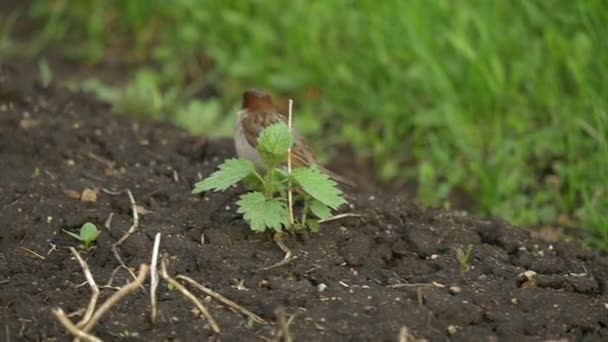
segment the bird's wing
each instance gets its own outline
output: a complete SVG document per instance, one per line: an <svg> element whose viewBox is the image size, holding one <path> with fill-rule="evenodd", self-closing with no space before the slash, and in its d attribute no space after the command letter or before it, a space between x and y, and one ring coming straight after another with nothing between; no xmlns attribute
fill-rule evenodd
<svg viewBox="0 0 608 342"><path fill-rule="evenodd" d="M263 113L250 113L245 113L241 119L241 123L243 127L244 134L247 141L251 146L257 146L257 140L259 135L263 129L273 124L281 122L286 122L285 118L281 115L272 113L271 114Z"/></svg>
<svg viewBox="0 0 608 342"><path fill-rule="evenodd" d="M287 124L287 121L285 117L275 112L267 113L249 113L244 114L241 120L244 130L244 134L247 141L251 146L257 146L257 139L262 130L270 125L282 122ZM314 155L306 145L301 137L296 130L292 126L293 135L295 140L292 149L292 163L294 167L308 166L317 162Z"/></svg>

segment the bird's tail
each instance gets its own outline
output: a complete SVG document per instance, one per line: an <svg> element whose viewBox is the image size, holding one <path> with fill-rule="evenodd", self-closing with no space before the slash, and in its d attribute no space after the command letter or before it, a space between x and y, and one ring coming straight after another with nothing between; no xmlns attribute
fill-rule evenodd
<svg viewBox="0 0 608 342"><path fill-rule="evenodd" d="M356 188L357 184L353 181L338 174L334 172L329 170L326 168L319 165L317 165L321 171L337 182L343 185L345 185L351 188Z"/></svg>

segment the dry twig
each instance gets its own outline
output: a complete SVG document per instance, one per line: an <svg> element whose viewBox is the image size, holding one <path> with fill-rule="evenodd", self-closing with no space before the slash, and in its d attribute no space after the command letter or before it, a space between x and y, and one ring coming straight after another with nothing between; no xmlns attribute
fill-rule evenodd
<svg viewBox="0 0 608 342"><path fill-rule="evenodd" d="M90 300L84 315L80 322L76 326L80 327L84 326L90 319L95 309L96 305L99 295L100 291L91 273L88 265L81 257L77 251L74 247L69 247L69 249L76 258L80 265L87 281L91 289L92 293Z"/></svg>
<svg viewBox="0 0 608 342"><path fill-rule="evenodd" d="M149 270L149 266L145 264L142 264L139 269L139 273L134 281L124 286L105 301L92 316L90 320L85 324L82 330L85 332L89 332L103 315L114 305L124 297L135 290L142 285L145 280Z"/></svg>
<svg viewBox="0 0 608 342"><path fill-rule="evenodd" d="M270 266L259 269L260 270L264 270L262 271L268 270L289 264L294 258L292 251L286 246L282 239L282 233L278 232L274 234L274 240L276 243L281 249L285 254L284 258L280 261Z"/></svg>
<svg viewBox="0 0 608 342"><path fill-rule="evenodd" d="M280 330L280 335L283 339L283 342L292 342L293 338L289 330L289 325L291 322L294 316L293 316L288 320L286 320L285 315L286 317L285 311L283 307L280 307L275 310L275 314L277 318L277 322L279 326Z"/></svg>
<svg viewBox="0 0 608 342"><path fill-rule="evenodd" d="M412 287L431 287L444 288L447 286L437 282L434 282L430 283L401 283L389 285L387 287L391 288Z"/></svg>
<svg viewBox="0 0 608 342"><path fill-rule="evenodd" d="M186 281L196 288L208 295L216 299L226 305L240 312L259 324L268 324L264 319L225 297L218 293L202 285L189 277L181 275L179 275L175 278L181 279Z"/></svg>
<svg viewBox="0 0 608 342"><path fill-rule="evenodd" d="M57 318L60 323L74 336L83 340L91 342L101 342L102 340L96 337L81 330L75 325L72 322L66 315L64 311L60 307L52 310L53 315Z"/></svg>
<svg viewBox="0 0 608 342"><path fill-rule="evenodd" d="M118 247L132 234L136 231L139 226L139 217L135 200L130 190L126 189L127 194L130 200L132 210L133 222L127 233L122 236L117 242L112 245L112 251L115 257L118 261L120 265L128 271L132 276L135 280L137 278L131 269L126 266L121 257L118 251Z"/></svg>
<svg viewBox="0 0 608 342"><path fill-rule="evenodd" d="M161 269L160 273L162 278L164 279L172 285L187 298L192 301L201 313L204 318L208 321L210 326L215 333L220 333L220 329L216 322L205 307L203 305L197 298L180 283L168 275L166 267L166 258L161 259Z"/></svg>
<svg viewBox="0 0 608 342"><path fill-rule="evenodd" d="M324 219L317 221L320 223L325 223L333 221L344 218L351 217L362 217L364 216L360 214L350 213L343 213L327 218L328 219Z"/></svg>
<svg viewBox="0 0 608 342"><path fill-rule="evenodd" d="M151 280L150 288L151 304L151 318L152 324L156 322L157 315L156 294L157 287L159 282L157 265L159 248L160 247L161 233L157 233L155 237L153 250L151 262L151 272L150 276Z"/></svg>
<svg viewBox="0 0 608 342"><path fill-rule="evenodd" d="M40 258L41 260L45 260L45 257L35 252L34 251L27 248L21 246L20 249L21 249L27 252L36 257Z"/></svg>
<svg viewBox="0 0 608 342"><path fill-rule="evenodd" d="M398 340L400 342L413 342L417 341L416 337L411 334L408 327L404 325L400 328Z"/></svg>
<svg viewBox="0 0 608 342"><path fill-rule="evenodd" d="M292 161L291 146L287 152L287 161L288 183L288 198L289 214L290 224L293 228L294 222L293 202L292 183L291 177L292 169ZM292 112L293 100L289 99L288 121L288 125L289 133L292 134Z"/></svg>

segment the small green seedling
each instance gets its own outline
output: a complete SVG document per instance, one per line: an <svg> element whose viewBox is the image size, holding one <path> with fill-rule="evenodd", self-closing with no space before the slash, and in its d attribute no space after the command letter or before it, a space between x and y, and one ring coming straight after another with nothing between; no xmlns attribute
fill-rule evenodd
<svg viewBox="0 0 608 342"><path fill-rule="evenodd" d="M238 209L254 232L263 232L269 229L279 233L285 229L297 230L307 229L315 233L319 228L319 219L325 219L330 217L332 212L346 202L337 184L315 166L294 168L289 176L284 167L288 157L288 151L295 142L286 123L278 123L268 127L261 132L258 138L257 148L266 165L265 173L259 174L251 161L243 159L229 159L219 166L219 170L207 178L195 184L194 194L209 191L223 191L242 180L252 191L242 195L237 203ZM294 202L301 205L300 215L290 222L288 203L288 193L290 189L294 195Z"/></svg>
<svg viewBox="0 0 608 342"><path fill-rule="evenodd" d="M64 232L68 234L81 242L81 247L88 250L92 247L101 232L93 223L88 222L83 224L78 235L74 233L68 231L64 229Z"/></svg>
<svg viewBox="0 0 608 342"><path fill-rule="evenodd" d="M469 270L470 268L469 262L472 251L473 246L469 244L465 253L460 247L456 248L456 258L459 264L460 271L460 275L461 279L464 279L464 277Z"/></svg>

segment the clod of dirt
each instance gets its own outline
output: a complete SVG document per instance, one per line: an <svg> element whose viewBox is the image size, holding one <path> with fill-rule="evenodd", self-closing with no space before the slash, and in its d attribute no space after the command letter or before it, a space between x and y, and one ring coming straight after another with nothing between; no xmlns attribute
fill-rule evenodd
<svg viewBox="0 0 608 342"><path fill-rule="evenodd" d="M97 200L97 194L94 190L87 188L82 192L81 198L80 196L81 201L86 202L96 202Z"/></svg>
<svg viewBox="0 0 608 342"><path fill-rule="evenodd" d="M0 318L2 335L12 340L68 340L69 336L50 313L58 305L71 313L87 306L90 295L79 266L65 247L78 244L60 230L78 227L90 221L102 230L94 249L82 252L98 284L106 284L118 265L110 247L132 226L133 212L124 191L130 188L138 205L140 228L119 247L124 262L132 268L149 262L155 233L162 232L161 252L170 256L170 274L185 274L269 321L275 322L275 309L283 307L287 319L295 315L288 328L297 340L354 340L393 341L404 335L428 340L479 341L510 339L537 340L608 340L608 259L569 243L546 244L503 222L482 220L445 211L421 209L406 198L351 194L353 210L364 217L326 223L307 242L294 238L285 241L297 257L290 265L265 272L254 271L282 259L283 255L268 236L251 233L234 205L243 188L197 196L190 195L194 182L214 171L217 165L234 154L231 141L198 139L168 124L133 122L110 113L110 107L53 85L48 88L37 87L14 67L0 66L0 208ZM149 298L142 290L117 305L92 331L105 341L136 334L142 340L205 340L214 336L207 323L194 315L180 295L161 283L158 295L159 317L156 325L149 324ZM253 324L213 300L205 303L222 330L220 340L274 339L279 327ZM461 278L454 250L471 244L470 270ZM103 189L94 201L82 202L78 189ZM120 286L132 279L122 270L114 274L113 285ZM103 287L101 297L108 297L114 290Z"/></svg>

